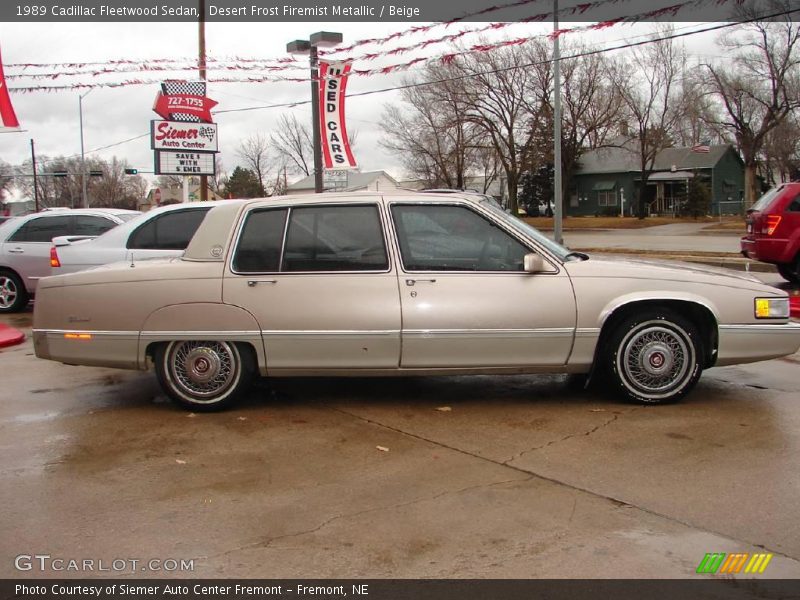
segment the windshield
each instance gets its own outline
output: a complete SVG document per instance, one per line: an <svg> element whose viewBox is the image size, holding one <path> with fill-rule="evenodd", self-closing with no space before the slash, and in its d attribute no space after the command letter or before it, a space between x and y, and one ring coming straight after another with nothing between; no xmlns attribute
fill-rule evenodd
<svg viewBox="0 0 800 600"><path fill-rule="evenodd" d="M482 201L481 205L487 208L494 214L499 217L507 224L520 233L531 238L549 250L554 255L563 261L573 260L573 257L569 256L571 251L547 237L538 230L524 221L508 214L495 202ZM575 256L576 261L581 259Z"/></svg>
<svg viewBox="0 0 800 600"><path fill-rule="evenodd" d="M782 188L782 186L777 186L769 190L758 199L747 211L755 211L762 212L770 205L774 198L778 195Z"/></svg>

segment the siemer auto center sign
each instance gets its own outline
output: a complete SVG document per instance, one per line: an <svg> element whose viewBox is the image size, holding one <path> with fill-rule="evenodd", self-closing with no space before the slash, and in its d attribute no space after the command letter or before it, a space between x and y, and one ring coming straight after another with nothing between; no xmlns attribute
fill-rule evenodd
<svg viewBox="0 0 800 600"><path fill-rule="evenodd" d="M218 152L217 124L211 123L183 122L175 121L153 120L151 124L151 145L153 150L188 150L198 152Z"/></svg>

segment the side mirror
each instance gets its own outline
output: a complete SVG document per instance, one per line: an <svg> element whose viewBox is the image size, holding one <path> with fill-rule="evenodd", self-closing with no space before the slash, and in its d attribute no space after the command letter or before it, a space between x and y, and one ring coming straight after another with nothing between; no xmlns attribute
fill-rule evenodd
<svg viewBox="0 0 800 600"><path fill-rule="evenodd" d="M524 256L523 263L523 270L528 273L537 273L545 270L543 257L537 253L529 253Z"/></svg>

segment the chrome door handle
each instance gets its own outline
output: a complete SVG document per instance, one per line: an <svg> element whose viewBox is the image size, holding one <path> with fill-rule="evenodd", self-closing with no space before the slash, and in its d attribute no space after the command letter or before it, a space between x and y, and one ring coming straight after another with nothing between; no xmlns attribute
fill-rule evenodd
<svg viewBox="0 0 800 600"><path fill-rule="evenodd" d="M407 286L413 286L418 283L435 283L437 279L406 279L406 282L405 280Z"/></svg>
<svg viewBox="0 0 800 600"><path fill-rule="evenodd" d="M259 284L261 283L268 284L276 284L278 280L248 280L247 283L248 287L254 287Z"/></svg>
<svg viewBox="0 0 800 600"><path fill-rule="evenodd" d="M24 253L24 249L20 248L11 248L7 251L10 253L12 253L19 254Z"/></svg>

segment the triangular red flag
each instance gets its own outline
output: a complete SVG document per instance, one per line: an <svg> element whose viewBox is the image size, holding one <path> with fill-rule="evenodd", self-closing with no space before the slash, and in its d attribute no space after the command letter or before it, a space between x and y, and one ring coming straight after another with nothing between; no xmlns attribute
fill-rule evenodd
<svg viewBox="0 0 800 600"><path fill-rule="evenodd" d="M0 118L2 121L2 125L7 128L19 128L19 123L15 114L7 88L2 65L2 59L0 56Z"/></svg>

